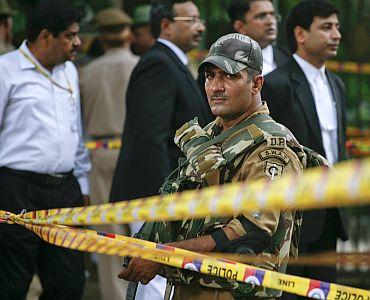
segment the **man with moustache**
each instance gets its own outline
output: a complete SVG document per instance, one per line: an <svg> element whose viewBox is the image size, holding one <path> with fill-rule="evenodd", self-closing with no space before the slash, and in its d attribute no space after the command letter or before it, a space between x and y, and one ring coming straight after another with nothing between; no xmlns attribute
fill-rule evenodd
<svg viewBox="0 0 370 300"><path fill-rule="evenodd" d="M228 8L228 14L234 30L239 33L249 36L258 42L262 50L263 58L263 75L266 75L278 67L284 65L289 59L290 55L288 50L275 44L277 37L277 25L278 17L275 11L272 1L268 0L232 0Z"/></svg>
<svg viewBox="0 0 370 300"><path fill-rule="evenodd" d="M338 8L330 2L325 0L315 0L313 1L304 1L293 8L287 22L287 33L290 49L294 54L289 63L266 76L262 96L268 103L271 115L274 119L288 127L302 144L316 151L327 158L328 162L333 164L346 158L345 148L346 126L345 89L341 80L325 68L325 61L336 56L341 37L338 18L339 14ZM303 212L303 221L300 239L300 254L309 254L336 250L337 238L347 240L347 222L344 209L337 208L307 211ZM336 267L305 267L295 268L291 267L287 272L297 275L332 282L336 281ZM295 296L286 294L286 298Z"/></svg>
<svg viewBox="0 0 370 300"><path fill-rule="evenodd" d="M197 117L203 126L211 119L209 110L192 76L187 67L188 60L186 53L198 46L205 28L196 5L191 1L165 0L154 0L151 7L150 18L152 35L157 39L155 44L140 59L131 76L126 97L126 118L123 133L121 149L113 180L110 198L111 202L127 200L159 194L159 189L165 178L177 165L178 159L182 156L181 152L176 146L173 141L176 129L188 120ZM141 294L143 290L139 287L137 298L163 298L165 281L160 287L156 287L145 295ZM130 224L132 233L137 232L141 224Z"/></svg>
<svg viewBox="0 0 370 300"><path fill-rule="evenodd" d="M0 57L0 209L18 214L22 211L81 206L89 200L87 174L90 168L88 156L82 137L78 80L76 67L69 61L74 59L81 42L78 36L81 13L73 7L59 0L48 0L40 2L28 12L26 39L19 48ZM42 286L43 292L40 299L81 299L85 281L83 253L59 247L46 243L30 231L19 225L0 224L0 298L5 300L10 299L25 299L32 277L37 270Z"/></svg>
<svg viewBox="0 0 370 300"><path fill-rule="evenodd" d="M206 80L205 87L210 108L217 118L203 129L196 120L189 121L176 132L175 141L186 157L188 162L181 165L175 176L166 181L162 190L168 193L179 192L190 189L199 189L204 187L254 179L276 180L287 174L301 174L306 158L302 148L287 129L270 118L267 105L261 101L260 91L263 85L262 68L262 52L257 42L244 35L233 33L221 37L213 44L207 57L199 67L199 73L205 74ZM265 263L254 263L259 267L270 269L284 273L289 256L295 211L268 209L262 211L258 210L231 217L216 217L201 219L189 219L170 222L159 221L154 224L150 240L160 243L196 252L220 252L256 255L266 259ZM167 277L169 285L174 285L174 300L194 299L266 299L280 296L281 292L259 286L238 282L234 279L219 278L211 274L200 274L190 270L199 270L199 263L192 261L183 265L187 270L172 267L134 257L128 266L119 274L120 278L147 283L158 273Z"/></svg>

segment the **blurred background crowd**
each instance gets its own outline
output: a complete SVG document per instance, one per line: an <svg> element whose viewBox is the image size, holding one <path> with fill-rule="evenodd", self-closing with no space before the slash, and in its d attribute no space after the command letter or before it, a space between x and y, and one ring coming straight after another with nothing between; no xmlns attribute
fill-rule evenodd
<svg viewBox="0 0 370 300"><path fill-rule="evenodd" d="M370 46L368 42L370 38L370 2L366 0L335 0L334 2L341 10L340 18L342 39L338 54L335 60L328 64L329 69L335 71L344 80L347 91L347 113L351 134L357 134L357 129L366 129L370 122L370 86L368 85L370 76ZM72 0L71 3L80 8L86 13L81 23L82 49L79 55L79 62L84 63L95 56L102 54L101 49L94 38L98 34L94 19L97 13L102 9L113 6L122 9L134 19L133 32L139 23L148 22L149 10L145 5L150 5L150 0ZM230 1L226 0L209 1L203 0L194 1L199 8L202 16L207 22L207 29L204 34L199 48L194 50L189 54L190 58L199 61L205 56L205 51L221 35L232 30L226 9ZM37 0L8 0L9 6L17 12L13 17L13 33L12 42L14 46L19 46L24 37L25 13ZM300 1L297 0L274 0L274 5L281 18L278 27L279 33L277 43L286 46L285 25L286 17L292 7ZM139 54L141 49L133 52Z"/></svg>

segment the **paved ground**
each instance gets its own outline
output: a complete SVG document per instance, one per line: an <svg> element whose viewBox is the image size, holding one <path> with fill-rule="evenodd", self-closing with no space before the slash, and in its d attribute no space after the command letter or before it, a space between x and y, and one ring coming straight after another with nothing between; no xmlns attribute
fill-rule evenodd
<svg viewBox="0 0 370 300"><path fill-rule="evenodd" d="M91 261L87 260L86 265L86 277L87 277L84 295L83 300L100 300L99 289L98 284L97 273L96 264L92 263Z"/></svg>

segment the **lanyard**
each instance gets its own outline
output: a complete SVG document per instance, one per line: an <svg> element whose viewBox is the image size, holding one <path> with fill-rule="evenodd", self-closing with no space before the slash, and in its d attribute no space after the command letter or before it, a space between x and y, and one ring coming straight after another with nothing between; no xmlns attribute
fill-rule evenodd
<svg viewBox="0 0 370 300"><path fill-rule="evenodd" d="M73 90L71 86L70 82L64 70L64 74L68 85L68 87L65 87L61 85L57 82L46 72L26 53L21 49L19 49L22 55L34 65L36 70L37 71L44 76L49 80L56 86L59 87L59 88L69 92L71 96L72 102L74 99L73 94Z"/></svg>

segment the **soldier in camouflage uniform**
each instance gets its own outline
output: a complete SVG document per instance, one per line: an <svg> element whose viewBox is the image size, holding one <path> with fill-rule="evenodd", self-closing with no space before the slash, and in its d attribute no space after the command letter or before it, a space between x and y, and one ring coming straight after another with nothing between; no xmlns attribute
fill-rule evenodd
<svg viewBox="0 0 370 300"><path fill-rule="evenodd" d="M186 156L186 161L181 164L176 176L168 179L162 188L163 194L195 188L260 178L276 179L287 174L300 174L306 165L306 154L288 129L269 118L267 104L261 101L260 92L263 84L262 69L262 54L258 43L246 36L239 34L230 34L220 38L213 44L207 57L199 67L199 72L205 72L206 79L205 88L211 110L218 118L203 129L197 123L196 119L187 123L176 132L175 141ZM291 211L270 210L257 211L227 218L213 217L200 220L189 219L175 222L155 222L151 240L196 252L225 252L257 255L256 266L285 273L295 231L295 212ZM225 299L274 298L281 296L280 292L251 284L197 273L193 271L164 266L157 263L135 258L118 276L131 281L149 282L158 272L167 277L170 284L175 286L174 299ZM258 257L268 257L268 262L258 263Z"/></svg>

